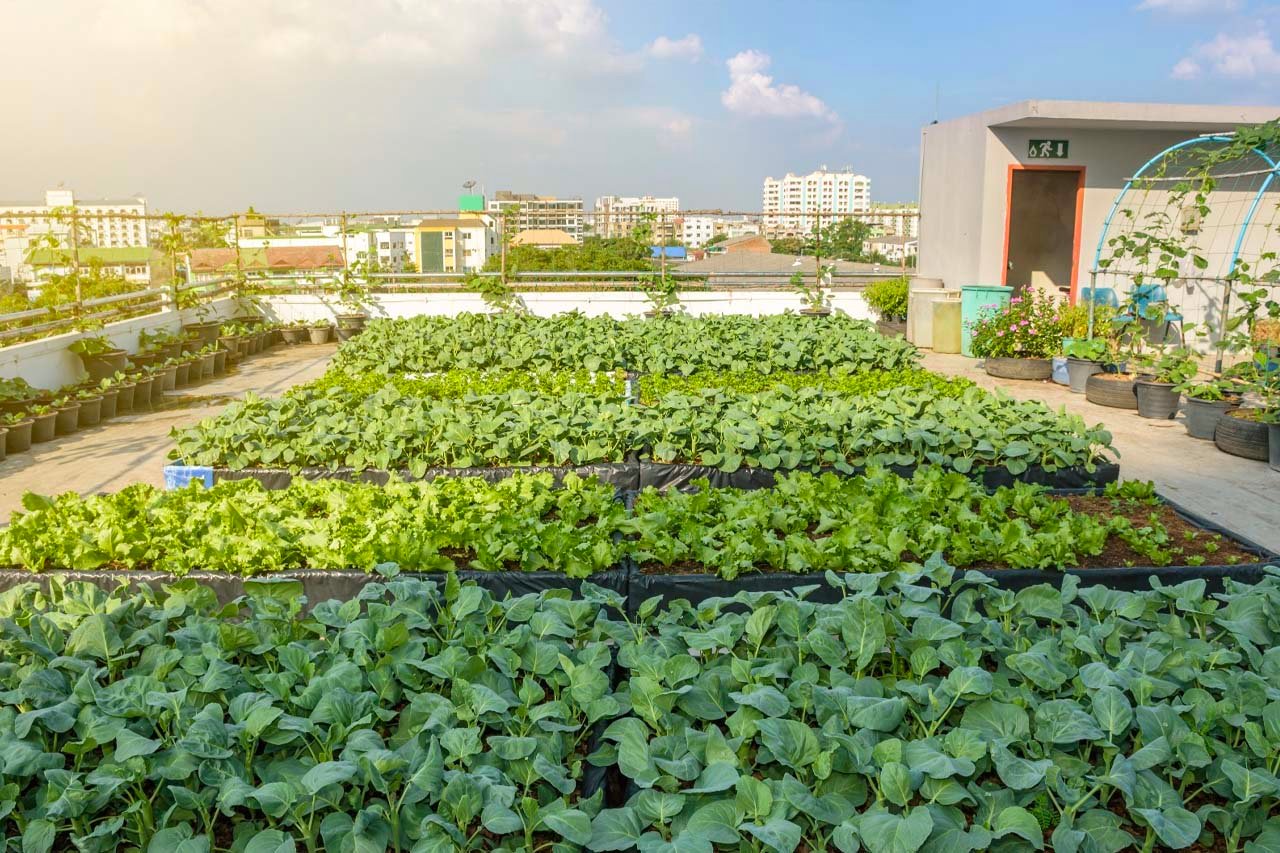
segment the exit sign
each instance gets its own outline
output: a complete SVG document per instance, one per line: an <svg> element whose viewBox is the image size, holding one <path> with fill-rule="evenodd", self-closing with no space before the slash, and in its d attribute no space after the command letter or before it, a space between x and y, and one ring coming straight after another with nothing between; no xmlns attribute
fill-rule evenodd
<svg viewBox="0 0 1280 853"><path fill-rule="evenodd" d="M1028 159L1066 159L1068 155L1068 140L1050 139L1033 139L1029 141L1028 154Z"/></svg>

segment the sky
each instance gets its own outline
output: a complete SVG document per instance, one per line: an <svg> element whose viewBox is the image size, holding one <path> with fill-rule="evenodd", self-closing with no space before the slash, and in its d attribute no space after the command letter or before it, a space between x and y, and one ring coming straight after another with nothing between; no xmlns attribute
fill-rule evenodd
<svg viewBox="0 0 1280 853"><path fill-rule="evenodd" d="M588 199L607 194L678 196L683 207L758 211L762 177L848 166L870 177L876 202L915 199L921 125L1029 98L1240 104L1280 103L1280 3L1251 0L948 0L119 0L0 0L0 62L6 81L0 108L0 199L35 199L62 182L83 197L146 195L152 209L222 214L252 206L270 213L450 209L468 179L490 194L499 189Z"/></svg>

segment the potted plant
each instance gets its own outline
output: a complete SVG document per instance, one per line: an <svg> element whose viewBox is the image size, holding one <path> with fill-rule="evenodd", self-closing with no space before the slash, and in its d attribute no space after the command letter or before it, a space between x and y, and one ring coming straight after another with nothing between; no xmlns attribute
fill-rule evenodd
<svg viewBox="0 0 1280 853"><path fill-rule="evenodd" d="M49 441L55 437L58 412L51 404L32 404L26 413L32 420L32 443L41 443Z"/></svg>
<svg viewBox="0 0 1280 853"><path fill-rule="evenodd" d="M95 392L101 397L100 414L102 420L108 420L116 416L118 409L118 398L119 390L114 376L103 380L94 387Z"/></svg>
<svg viewBox="0 0 1280 853"><path fill-rule="evenodd" d="M153 401L163 398L163 392L176 389L176 362L172 357L150 367L156 379L156 386L153 386ZM156 396L156 391L160 391L160 398Z"/></svg>
<svg viewBox="0 0 1280 853"><path fill-rule="evenodd" d="M6 429L5 438L5 450L8 455L29 450L32 443L32 429L35 421L28 415L15 412L0 416L0 425Z"/></svg>
<svg viewBox="0 0 1280 853"><path fill-rule="evenodd" d="M1052 300L1028 290L1021 296L1012 298L1006 306L986 311L974 325L972 333L972 351L975 356L984 359L984 370L993 377L1029 380L1046 380L1052 377L1052 365L1050 358L1059 350L1061 336L1056 306Z"/></svg>
<svg viewBox="0 0 1280 853"><path fill-rule="evenodd" d="M809 316L826 316L831 314L833 309L830 305L830 297L823 285L834 270L833 266L821 267L812 284L803 271L797 271L790 277L790 287L801 297L802 305L798 313Z"/></svg>
<svg viewBox="0 0 1280 853"><path fill-rule="evenodd" d="M129 411L133 408L136 385L132 378L123 373L118 373L112 379L112 388L115 392L115 412L120 413ZM104 404L106 398L104 393Z"/></svg>
<svg viewBox="0 0 1280 853"><path fill-rule="evenodd" d="M143 368L129 375L130 380L134 383L134 390L132 402L132 408L144 406L151 407L155 382L155 378L150 368Z"/></svg>
<svg viewBox="0 0 1280 853"><path fill-rule="evenodd" d="M145 353L154 353L160 361L177 357L180 353L183 339L165 329L158 329L154 331L143 330L139 336L140 350Z"/></svg>
<svg viewBox="0 0 1280 853"><path fill-rule="evenodd" d="M650 318L669 315L675 313L680 302L678 288L676 281L663 270L658 273L640 277L638 281L640 288L650 303L650 308L643 313Z"/></svg>
<svg viewBox="0 0 1280 853"><path fill-rule="evenodd" d="M68 435L74 433L79 428L79 413L80 403L67 396L54 398L52 406L57 415L55 423L55 430L58 435Z"/></svg>
<svg viewBox="0 0 1280 853"><path fill-rule="evenodd" d="M83 337L69 345L69 350L78 356L92 380L96 382L112 375L126 366L128 355L125 350L114 346L109 339L104 336Z"/></svg>
<svg viewBox="0 0 1280 853"><path fill-rule="evenodd" d="M1218 422L1227 411L1238 406L1241 399L1232 382L1221 379L1200 381L1188 381L1179 385L1177 389L1185 398L1186 432L1190 437L1205 440L1213 440Z"/></svg>
<svg viewBox="0 0 1280 853"><path fill-rule="evenodd" d="M202 347L217 340L221 324L216 320L210 320L211 306L208 302L199 302L196 307L197 322L183 325L183 331L193 336L199 342L199 346Z"/></svg>
<svg viewBox="0 0 1280 853"><path fill-rule="evenodd" d="M909 284L906 276L877 280L866 287L863 293L863 298L872 312L879 318L876 324L878 332L888 337L905 336L909 296Z"/></svg>
<svg viewBox="0 0 1280 853"><path fill-rule="evenodd" d="M217 348L215 344L207 344L198 351L197 356L197 362L199 366L199 373L201 379L211 378L215 373Z"/></svg>
<svg viewBox="0 0 1280 853"><path fill-rule="evenodd" d="M309 340L308 325L307 321L295 321L285 325L281 329L281 333L285 344L290 345L297 345Z"/></svg>
<svg viewBox="0 0 1280 853"><path fill-rule="evenodd" d="M338 340L344 341L356 336L364 329L368 319L368 309L367 290L350 271L344 271L339 284L339 304L343 310L336 315Z"/></svg>
<svg viewBox="0 0 1280 853"><path fill-rule="evenodd" d="M95 389L80 389L73 394L72 399L80 405L77 411L77 428L82 429L100 423L102 416L101 406L103 398Z"/></svg>
<svg viewBox="0 0 1280 853"><path fill-rule="evenodd" d="M213 371L214 375L220 375L225 372L227 368L228 352L221 344L216 342L210 345L213 349L213 360L214 364Z"/></svg>
<svg viewBox="0 0 1280 853"><path fill-rule="evenodd" d="M174 389L187 386L190 382L190 369L191 365L189 361L180 358L171 360L171 364L174 370Z"/></svg>
<svg viewBox="0 0 1280 853"><path fill-rule="evenodd" d="M1066 357L1070 391L1074 393L1083 394L1086 390L1087 381L1090 376L1103 372L1108 355L1108 342L1100 338L1086 338L1082 339L1074 339L1063 348Z"/></svg>
<svg viewBox="0 0 1280 853"><path fill-rule="evenodd" d="M1197 367L1194 352L1184 347L1166 349L1162 347L1160 351L1142 356L1139 361L1142 369L1134 384L1138 413L1141 417L1165 420L1173 418L1179 409L1180 395L1179 386L1191 381L1196 377Z"/></svg>
<svg viewBox="0 0 1280 853"><path fill-rule="evenodd" d="M39 395L40 391L32 386L20 377L0 379L0 413L12 413L24 411L35 398Z"/></svg>
<svg viewBox="0 0 1280 853"><path fill-rule="evenodd" d="M332 325L327 322L312 322L308 326L310 340L312 344L324 344L329 342L332 329Z"/></svg>

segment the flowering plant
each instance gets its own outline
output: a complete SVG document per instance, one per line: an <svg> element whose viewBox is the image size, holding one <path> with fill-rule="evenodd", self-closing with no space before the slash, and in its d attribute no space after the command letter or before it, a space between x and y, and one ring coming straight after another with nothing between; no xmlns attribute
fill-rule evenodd
<svg viewBox="0 0 1280 853"><path fill-rule="evenodd" d="M1003 309L993 306L983 311L972 329L972 353L978 357L1048 358L1056 354L1061 347L1062 331L1057 303L1051 298L1027 289L1022 295L1013 297Z"/></svg>

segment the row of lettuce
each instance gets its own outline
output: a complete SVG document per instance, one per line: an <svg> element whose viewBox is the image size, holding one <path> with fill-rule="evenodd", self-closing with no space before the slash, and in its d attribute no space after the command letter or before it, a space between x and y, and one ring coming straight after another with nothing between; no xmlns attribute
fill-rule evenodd
<svg viewBox="0 0 1280 853"><path fill-rule="evenodd" d="M581 465L639 460L712 466L728 473L745 468L850 472L871 465L937 465L964 473L998 467L1017 477L1032 466L1051 473L1068 467L1089 469L1112 456L1110 433L1037 402L1013 400L918 368L918 351L900 339L880 337L870 325L841 316L817 319L792 315L687 317L620 321L569 314L546 318L497 314L380 321L341 348L325 376L275 399L249 398L218 415L176 432L171 458L182 464L235 470L312 468L399 471L418 477L431 468Z"/></svg>
<svg viewBox="0 0 1280 853"><path fill-rule="evenodd" d="M936 555L961 568L1063 569L1123 563L1145 566L1257 563L1258 558L1223 536L1182 524L1145 483L1114 484L1100 498L1061 497L1022 483L988 492L964 475L929 466L907 479L879 468L857 478L795 474L780 478L775 488L755 491L708 488L704 480L695 492L643 490L624 503L614 486L570 474L558 485L550 474L518 475L493 483L474 477L375 485L334 480L296 480L287 488L271 492L253 478L167 492L141 483L104 496L28 497L0 535L0 563L33 571L118 569L159 571L181 576L199 570L246 576L301 569L371 571L390 563L406 571L548 572L583 579L630 561L643 572L708 574L731 579L747 573L880 572L923 563Z"/></svg>
<svg viewBox="0 0 1280 853"><path fill-rule="evenodd" d="M460 369L491 370L624 370L654 374L689 374L699 371L810 371L855 372L870 369L896 369L918 366L919 352L901 338L882 338L870 324L837 314L819 319L789 314L754 317L745 315L695 316L680 314L660 318L619 320L571 312L545 317L509 313L426 316L372 322L358 338L344 344L334 361L334 369L345 373L418 374Z"/></svg>
<svg viewBox="0 0 1280 853"><path fill-rule="evenodd" d="M498 600L477 586L390 577L357 600L323 602L304 614L297 583L256 581L246 598L224 608L209 589L185 581L164 592L106 593L89 584L24 585L0 596L0 830L6 850L159 851L691 851L938 853L969 851L1273 850L1280 841L1280 650L1280 576L1208 598L1200 581L1135 593L1067 584L1004 592L941 565L932 570L846 576L839 602L819 605L792 594L759 594L621 617L621 596L587 584L582 600L549 593Z"/></svg>
<svg viewBox="0 0 1280 853"><path fill-rule="evenodd" d="M562 466L638 459L711 466L730 473L743 467L780 470L833 468L846 473L865 466L930 464L962 472L1001 467L1018 476L1032 466L1052 472L1068 468L1092 469L1112 456L1110 432L1035 401L1019 401L974 387L947 386L944 382L855 395L786 386L754 394L711 388L669 392L649 405L635 406L624 399L574 391L552 396L521 390L448 399L421 397L388 384L368 393L342 393L333 389L301 391L274 399L251 397L198 424L175 432L171 458L182 463L236 470L255 467L400 470L417 477L436 467Z"/></svg>

